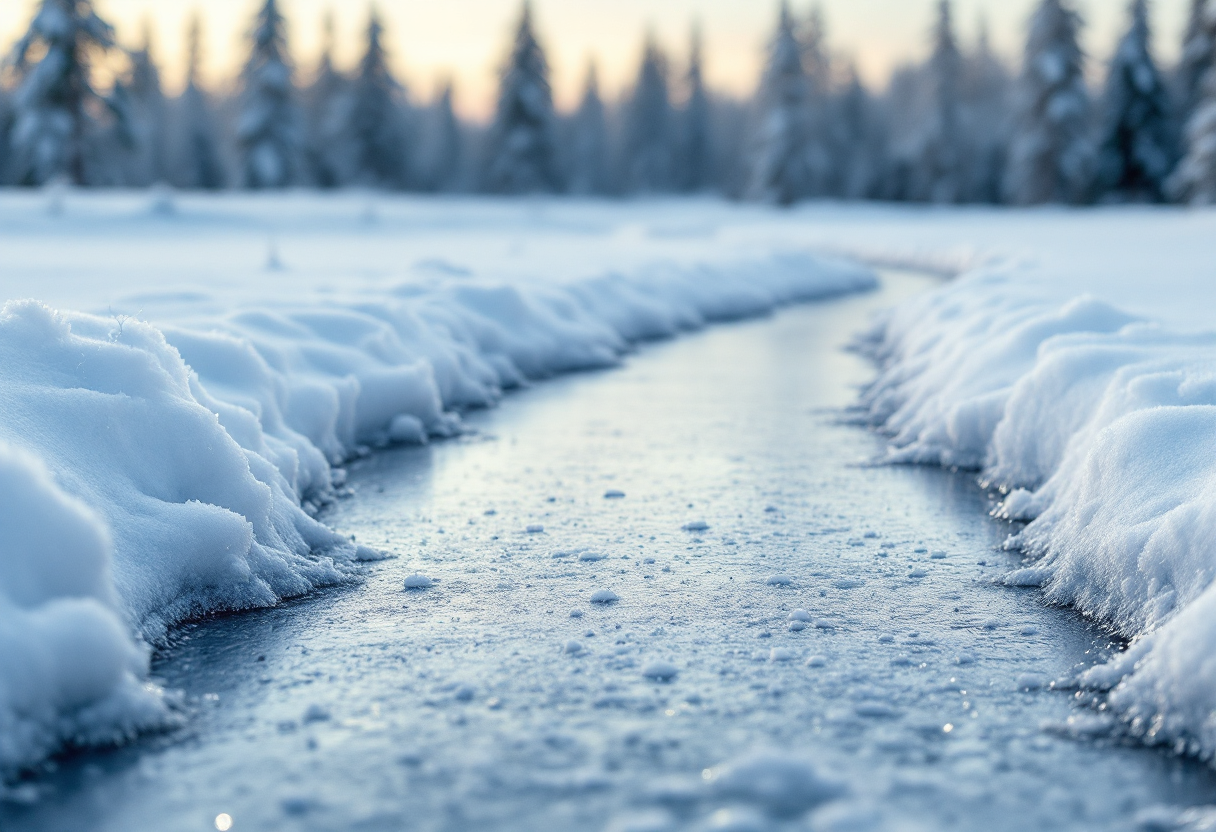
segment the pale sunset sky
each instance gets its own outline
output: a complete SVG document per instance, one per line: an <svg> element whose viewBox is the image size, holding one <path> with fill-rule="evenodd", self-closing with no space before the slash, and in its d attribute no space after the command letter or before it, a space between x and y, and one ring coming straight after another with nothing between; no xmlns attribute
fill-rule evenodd
<svg viewBox="0 0 1216 832"><path fill-rule="evenodd" d="M632 82L645 29L653 29L679 68L685 59L690 23L699 20L705 35L708 81L717 89L745 95L756 86L765 44L774 24L778 0L533 0L539 31L550 56L558 105L568 109L577 98L589 58L597 59L605 92L613 96ZM497 71L520 8L520 0L378 0L377 5L386 21L393 61L416 101L429 99L439 79L451 76L456 82L458 108L465 116L484 119L492 110ZM95 7L115 25L123 45L138 45L145 19L152 25L156 55L171 91L181 86L184 37L189 16L202 13L205 29L205 77L218 88L230 83L246 53L244 38L259 0L96 0ZM868 84L881 88L895 65L925 56L937 0L820 0L834 53L855 60ZM308 77L320 51L322 16L331 9L337 21L339 65L351 66L361 49L369 4L350 0L283 0L282 7L289 18L291 47L302 76ZM987 19L995 49L1012 62L1019 55L1029 13L1038 0L954 0L955 14L962 39L972 41L982 18ZM1088 23L1084 42L1099 72L1126 22L1128 0L1079 0L1076 4ZM1153 10L1158 58L1168 63L1176 58L1189 0L1155 0ZM20 36L38 0L0 0L0 51ZM810 1L792 2L799 14L808 10Z"/></svg>

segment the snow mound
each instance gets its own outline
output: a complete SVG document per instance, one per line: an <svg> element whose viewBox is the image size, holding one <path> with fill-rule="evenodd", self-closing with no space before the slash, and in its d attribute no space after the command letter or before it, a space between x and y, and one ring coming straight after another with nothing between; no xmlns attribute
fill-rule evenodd
<svg viewBox="0 0 1216 832"><path fill-rule="evenodd" d="M841 796L844 792L840 785L821 776L813 762L802 757L775 751L760 751L706 771L706 779L717 797L752 805L775 817L794 817Z"/></svg>
<svg viewBox="0 0 1216 832"><path fill-rule="evenodd" d="M1070 604L1136 640L1125 656L1088 674L1089 684L1113 689L1109 699L1134 735L1209 759L1216 758L1216 665L1210 660L1216 637L1216 399L1216 333L1181 334L1135 318L1091 297L1059 304L1016 268L979 271L904 305L879 322L864 342L883 367L877 381L862 394L866 417L891 435L890 460L980 469L984 483L1007 492L997 515L1030 523L1008 545L1036 559L1033 565L1006 578L1010 585L1042 586L1051 601Z"/></svg>
<svg viewBox="0 0 1216 832"><path fill-rule="evenodd" d="M158 690L141 682L148 669L149 650L132 636L122 614L111 576L111 541L103 523L90 510L57 487L45 467L29 455L0 444L0 529L0 714L0 778L33 765L65 743L96 744L120 742L140 730L168 724L172 718Z"/></svg>
<svg viewBox="0 0 1216 832"><path fill-rule="evenodd" d="M56 311L34 301L9 302L0 313L0 441L20 450L0 453L0 483L5 511L19 507L0 546L0 772L35 763L64 742L113 741L166 718L156 693L139 686L148 666L141 642L162 642L174 624L213 612L261 607L357 576L361 563L383 555L347 541L313 518L344 484L341 462L392 442L415 444L461 432L459 410L495 404L504 391L553 374L612 365L639 339L667 337L717 321L767 313L782 304L868 289L877 284L871 271L844 262L795 253L705 264L656 264L587 279L487 281L471 275L417 276L397 285L231 305L198 293L167 293L138 300L156 322Z"/></svg>

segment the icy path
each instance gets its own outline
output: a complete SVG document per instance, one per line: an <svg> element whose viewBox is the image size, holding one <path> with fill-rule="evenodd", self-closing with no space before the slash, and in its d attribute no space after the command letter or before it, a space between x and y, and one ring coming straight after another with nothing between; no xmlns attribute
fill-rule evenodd
<svg viewBox="0 0 1216 832"><path fill-rule="evenodd" d="M1070 693L1041 687L1105 656L1108 640L1068 611L1044 607L1035 592L996 588L989 581L1012 564L993 549L1008 529L985 519L987 500L965 476L924 469L857 467L880 449L875 436L833 422L823 410L848 404L872 369L837 349L874 311L926 286L920 279L888 275L884 292L785 311L774 320L738 325L646 349L621 370L544 384L470 420L482 433L463 441L373 456L350 472L357 494L326 517L333 526L402 557L373 567L365 585L265 611L190 627L155 669L168 686L185 690L193 715L185 731L66 763L39 804L0 806L4 830L206 830L227 813L235 830L484 830L1133 829L1155 805L1216 802L1216 780L1206 768L1152 751L1084 739L1087 713ZM412 574L435 581L427 589L401 589ZM806 627L791 629L790 614L807 610ZM591 603L598 590L611 590L619 601Z"/></svg>

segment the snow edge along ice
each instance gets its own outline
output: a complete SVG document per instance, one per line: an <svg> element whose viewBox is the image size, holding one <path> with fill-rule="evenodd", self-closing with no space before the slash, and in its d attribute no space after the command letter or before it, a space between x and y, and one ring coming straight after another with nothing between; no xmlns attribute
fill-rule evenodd
<svg viewBox="0 0 1216 832"><path fill-rule="evenodd" d="M0 315L0 478L9 517L0 550L0 783L39 763L64 745L120 741L141 730L174 723L163 693L146 683L150 643L162 643L173 624L209 613L262 607L355 577L360 563L383 555L343 538L313 518L344 486L343 462L375 447L453 435L460 430L459 410L494 405L504 391L554 374L614 365L632 345L723 321L763 315L780 306L875 288L873 271L841 259L792 252L719 263L665 263L559 284L515 285L447 274L411 279L383 291L237 307L216 315L181 298L158 306L153 323L54 310L34 301L9 302Z"/></svg>
<svg viewBox="0 0 1216 832"><path fill-rule="evenodd" d="M1094 297L1080 296L1062 304L1036 280L1033 266L985 265L884 315L858 344L879 363L879 374L858 402L865 419L891 437L887 461L980 470L982 483L1005 494L995 514L1028 524L1006 546L1027 555L1027 565L1004 578L1009 585L1041 587L1049 601L1071 605L1133 641L1126 653L1081 675L1081 685L1110 692L1105 700L1112 724L1142 740L1214 761L1216 753L1216 584L1216 390L1216 333L1180 333L1126 313Z"/></svg>

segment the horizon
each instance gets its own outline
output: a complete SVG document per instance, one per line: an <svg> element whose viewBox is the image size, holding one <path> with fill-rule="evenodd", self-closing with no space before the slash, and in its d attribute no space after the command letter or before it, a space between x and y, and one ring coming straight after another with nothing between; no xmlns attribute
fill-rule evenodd
<svg viewBox="0 0 1216 832"><path fill-rule="evenodd" d="M692 24L699 24L704 33L707 83L715 91L737 97L749 96L758 84L766 44L774 26L777 3L732 0L533 0L538 32L550 59L556 105L564 111L577 106L590 60L596 61L605 98L618 98L632 86L645 32L653 31L673 62L673 76L677 78L686 62ZM456 110L466 120L484 122L492 115L498 71L519 13L520 0L456 0L438 5L408 0L382 0L376 4L384 20L392 65L416 102L427 102L445 79L454 81ZM129 49L140 46L145 19L151 26L153 49L167 92L176 93L183 83L185 34L190 15L201 11L204 37L203 78L209 89L228 89L245 59L245 36L258 5L257 0L210 0L205 4L167 0L94 0L98 12L116 27L119 44ZM882 90L895 70L927 56L937 0L821 0L832 56L854 61L868 88ZM332 9L336 28L335 64L344 71L354 65L361 51L369 4L336 6L331 0L285 0L291 51L301 81L309 78L321 54L323 16ZM954 0L955 24L961 43L974 44L982 18L987 20L994 50L1011 67L1018 62L1027 18L1038 0ZM1088 0L1077 4L1087 22L1084 40L1090 59L1089 75L1097 81L1126 23L1126 2ZM1177 59L1188 0L1157 0L1153 5L1154 43L1158 60L1167 66ZM24 30L39 0L23 0L0 7L0 48L7 51ZM795 2L795 11L804 15L813 4Z"/></svg>

